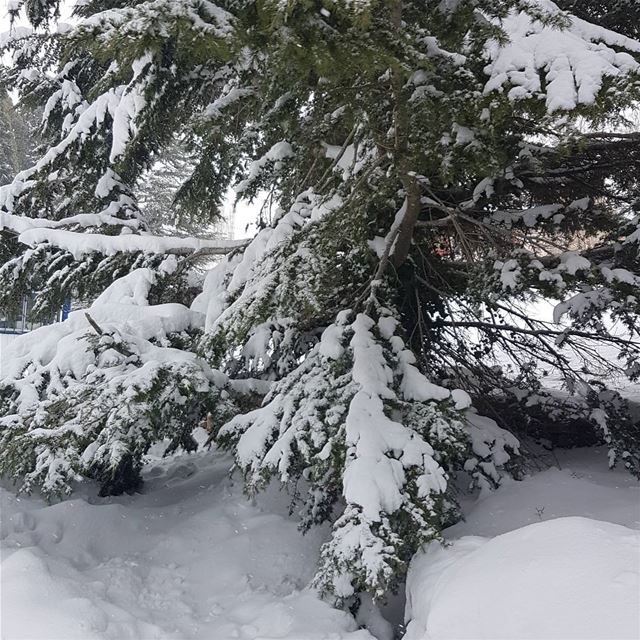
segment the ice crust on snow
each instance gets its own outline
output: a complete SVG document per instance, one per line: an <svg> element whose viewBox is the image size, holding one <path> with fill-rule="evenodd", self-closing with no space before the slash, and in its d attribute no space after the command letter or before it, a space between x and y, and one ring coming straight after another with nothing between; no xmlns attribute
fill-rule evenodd
<svg viewBox="0 0 640 640"><path fill-rule="evenodd" d="M493 538L463 537L448 548L433 542L412 561L407 584L408 598L406 616L409 622L405 640L601 640L608 638L619 640L636 640L640 635L640 532L617 524L579 517L566 517L535 523Z"/></svg>

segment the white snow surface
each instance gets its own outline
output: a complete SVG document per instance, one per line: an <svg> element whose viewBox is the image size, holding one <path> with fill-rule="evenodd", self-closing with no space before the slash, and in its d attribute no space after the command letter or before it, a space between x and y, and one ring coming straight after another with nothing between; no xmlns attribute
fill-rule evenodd
<svg viewBox="0 0 640 640"><path fill-rule="evenodd" d="M500 23L510 40L506 45L493 41L486 47L490 62L484 70L490 78L485 87L485 92L508 90L509 99L514 100L536 97L544 99L549 113L561 110L571 110L580 105L590 105L594 103L606 79L639 73L640 65L631 54L640 52L640 42L620 35L572 16L567 18L567 26L561 29L532 19L527 13L514 11ZM558 7L548 0L536 0L536 4L549 16L559 13Z"/></svg>
<svg viewBox="0 0 640 640"><path fill-rule="evenodd" d="M640 532L619 525L580 517L569 517L536 523L493 538L464 537L448 548L433 544L413 561L409 590L416 618L410 625L406 640L477 640L484 638L493 640L592 639L636 640L640 635Z"/></svg>
<svg viewBox="0 0 640 640"><path fill-rule="evenodd" d="M33 247L45 242L68 251L77 259L95 252L110 255L123 252L137 252L167 254L172 252L179 253L187 253L204 250L214 253L225 254L234 249L245 246L249 240L205 239L193 237L167 236L158 236L147 233L132 233L141 225L138 219L121 219L104 212L97 214L80 214L57 221L43 218L29 218L0 211L0 230L6 228L18 233L18 240L25 245ZM69 228L79 228L84 229L102 225L116 225L124 227L120 235L110 235L69 230Z"/></svg>
<svg viewBox="0 0 640 640"><path fill-rule="evenodd" d="M19 334L4 333L0 333L0 374L1 376L2 363L5 358L10 346L14 339L18 337Z"/></svg>
<svg viewBox="0 0 640 640"><path fill-rule="evenodd" d="M0 361L0 378L19 378L29 362L36 362L45 367L59 357L76 364L70 367L75 370L85 365L87 361L78 343L78 338L92 330L84 312L88 311L92 319L102 328L115 325L124 330L130 330L141 338L147 340L155 339L162 340L168 333L181 331L191 328L201 327L204 321L204 316L178 303L170 303L143 307L125 302L95 305L87 310L79 310L71 313L66 321L45 326L13 338L2 350ZM189 357L189 353L172 350L175 357L182 353L185 358ZM120 279L113 284L125 289L121 286L124 279ZM140 297L140 289L135 293Z"/></svg>
<svg viewBox="0 0 640 640"><path fill-rule="evenodd" d="M151 288L156 282L156 276L152 269L145 268L140 268L134 270L125 276L116 280L104 291L97 297L92 306L96 307L108 304L124 304L140 306L144 307L149 305L148 299Z"/></svg>
<svg viewBox="0 0 640 640"><path fill-rule="evenodd" d="M244 246L247 240L226 240L222 239L210 240L195 238L159 236L136 234L128 234L112 236L38 227L20 233L19 238L20 242L29 246L35 246L41 243L47 242L68 251L77 259L93 252L101 253L105 255L113 255L117 253L139 252L165 254L175 251L188 253L192 251L207 250L225 253L235 248Z"/></svg>
<svg viewBox="0 0 640 640"><path fill-rule="evenodd" d="M431 544L412 561L407 584L407 632L403 640L627 640L640 638L640 484L623 471L608 471L605 450L586 449L559 453L558 468L551 468L519 482L507 482L497 491L466 506L467 519L444 532L451 546Z"/></svg>
<svg viewBox="0 0 640 640"><path fill-rule="evenodd" d="M154 457L146 469L144 494L114 498L97 498L87 485L72 499L49 506L37 497L15 497L10 488L0 488L2 507L2 550L1 633L3 640L146 640L183 639L197 640L373 640L368 631L358 630L352 616L332 608L307 588L325 531L319 529L303 537L289 514L287 497L274 489L252 504L243 496L241 482L229 478L230 459L222 454L204 452L165 459Z"/></svg>

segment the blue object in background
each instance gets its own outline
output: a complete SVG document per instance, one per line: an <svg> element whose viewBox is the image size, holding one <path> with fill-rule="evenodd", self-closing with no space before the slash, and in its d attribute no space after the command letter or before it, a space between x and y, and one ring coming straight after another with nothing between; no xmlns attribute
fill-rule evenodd
<svg viewBox="0 0 640 640"><path fill-rule="evenodd" d="M65 321L68 317L71 310L71 301L72 300L69 299L65 300L62 306L61 315L61 321Z"/></svg>

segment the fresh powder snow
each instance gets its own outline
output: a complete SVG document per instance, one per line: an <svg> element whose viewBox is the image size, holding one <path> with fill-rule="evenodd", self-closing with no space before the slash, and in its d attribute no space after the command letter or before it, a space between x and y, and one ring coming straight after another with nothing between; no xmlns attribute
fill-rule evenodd
<svg viewBox="0 0 640 640"><path fill-rule="evenodd" d="M302 537L288 511L288 497L274 489L251 503L244 496L240 480L228 478L229 457L203 450L191 456L157 457L163 452L160 445L148 458L144 494L99 499L88 485L70 499L50 506L37 497L16 497L10 485L0 487L2 510L2 640L153 640L374 640L366 630L359 630L353 618L321 601L315 592L306 588L314 572L318 550L326 532L320 528ZM208 434L201 430L198 437L202 443Z"/></svg>

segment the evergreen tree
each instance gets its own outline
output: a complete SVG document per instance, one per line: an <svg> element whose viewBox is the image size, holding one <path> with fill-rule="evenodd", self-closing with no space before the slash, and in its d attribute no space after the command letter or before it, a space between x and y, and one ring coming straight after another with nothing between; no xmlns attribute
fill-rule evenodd
<svg viewBox="0 0 640 640"><path fill-rule="evenodd" d="M212 224L210 218L199 208L183 208L181 200L181 189L188 189L188 180L194 170L194 154L187 151L184 142L178 141L162 151L150 168L141 178L137 187L137 194L142 217L154 233L167 233L171 231L180 235L197 235L201 237L230 237L227 221L215 215L213 220L219 220Z"/></svg>
<svg viewBox="0 0 640 640"><path fill-rule="evenodd" d="M33 125L33 115L27 110L20 110L16 108L7 92L3 91L0 95L0 126L3 132L3 137L0 143L0 185L5 185L11 182L16 174L29 166L36 160L34 156L37 139Z"/></svg>
<svg viewBox="0 0 640 640"><path fill-rule="evenodd" d="M15 138L14 119L14 110L12 102L6 91L0 98L0 125L5 133L2 140L0 148L0 184L6 184L10 182L19 169L18 164L17 142Z"/></svg>
<svg viewBox="0 0 640 640"><path fill-rule="evenodd" d="M290 487L305 528L329 519L334 525L315 580L320 589L344 601L364 591L380 596L397 586L414 551L458 516L451 478L462 472L482 488L496 485L519 444L514 435L471 407L514 417L513 424L541 425L565 415L577 416L609 444L612 459L639 473L640 441L620 396L590 382L594 375L615 367L598 350L605 344L618 350L624 374L638 376L638 298L637 135L623 132L625 109L635 106L640 90L640 43L612 30L564 13L548 0L433 1L371 0L359 2L246 0L81 3L75 27L49 34L20 32L8 44L16 64L4 74L27 98L45 103L45 130L52 143L41 159L0 191L3 244L0 308L28 288L43 312L68 295L95 300L87 318L78 312L55 347L26 350L0 384L0 470L50 494L70 491L77 477L97 477L106 493L134 489L147 447L162 436L188 449L190 429L204 413L214 415L212 440L232 450L251 492L275 477ZM272 222L249 243L154 236L140 212L137 190L158 154L176 139L185 140L196 162L178 191L174 206L215 223L230 185L247 200L265 196ZM200 256L227 252L194 299L193 265ZM542 296L557 299L555 324L531 319L524 305ZM568 401L541 388L542 366L557 369L571 397ZM35 27L57 13L55 2L25 5ZM586 236L594 240L588 250L571 249ZM68 355L70 348L85 354L79 363ZM623 324L624 334L610 330L611 322Z"/></svg>

